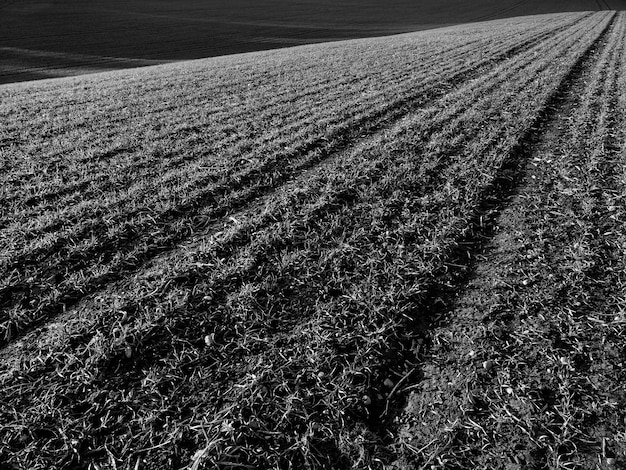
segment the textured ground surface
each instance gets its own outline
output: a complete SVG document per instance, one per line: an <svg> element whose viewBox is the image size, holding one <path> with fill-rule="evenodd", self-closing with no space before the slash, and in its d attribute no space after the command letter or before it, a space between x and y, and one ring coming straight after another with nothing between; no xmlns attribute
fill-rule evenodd
<svg viewBox="0 0 626 470"><path fill-rule="evenodd" d="M377 39L367 39L0 87L0 383L0 468L7 468L398 468L617 468L624 463L624 248L625 15L599 11L517 18Z"/></svg>

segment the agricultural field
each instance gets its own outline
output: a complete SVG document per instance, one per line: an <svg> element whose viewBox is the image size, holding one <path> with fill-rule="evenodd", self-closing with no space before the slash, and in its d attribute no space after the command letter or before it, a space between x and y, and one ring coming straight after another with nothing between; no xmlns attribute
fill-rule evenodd
<svg viewBox="0 0 626 470"><path fill-rule="evenodd" d="M0 421L0 469L287 469L544 468L611 469L626 466L626 268L626 173L624 163L626 116L626 12L600 11L524 16L378 38L367 38L0 86Z"/></svg>
<svg viewBox="0 0 626 470"><path fill-rule="evenodd" d="M408 32L464 23L525 15L594 10L626 10L626 0L298 0L18 0L0 0L0 84L142 66L314 43Z"/></svg>

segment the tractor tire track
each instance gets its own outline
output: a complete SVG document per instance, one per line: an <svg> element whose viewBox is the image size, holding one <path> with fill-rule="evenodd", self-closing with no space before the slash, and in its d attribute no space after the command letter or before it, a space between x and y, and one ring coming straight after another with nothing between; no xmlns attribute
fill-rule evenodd
<svg viewBox="0 0 626 470"><path fill-rule="evenodd" d="M501 169L493 185L486 190L477 209L469 234L458 242L458 248L451 253L441 284L433 286L420 309L429 320L411 327L412 339L423 338L424 346L410 359L418 364L410 380L405 383L401 392L408 396L408 406L398 413L405 404L399 399L396 410L371 426L383 440L390 428L404 437L392 443L400 450L399 468L408 468L444 465L454 468L500 468L506 459L522 468L543 468L563 462L580 450L578 465L594 469L598 454L604 459L615 458L612 450L605 451L602 441L595 448L576 435L566 442L537 439L525 434L526 424L508 409L506 418L523 436L516 442L509 433L491 455L495 442L499 442L502 423L495 418L493 402L513 400L516 391L511 385L509 376L498 371L501 364L497 358L501 352L524 347L524 338L513 344L512 333L525 320L511 316L504 292L528 289L535 280L525 278L532 269L519 261L520 251L545 248L536 243L520 246L517 239L525 223L532 224L543 219L538 213L531 219L519 219L525 208L521 195L555 191L543 174L532 169L531 162L544 159L553 151L555 140L563 141L569 120L575 120L590 75L607 51L607 43L612 34L618 34L622 41L612 42L613 47L622 47L624 32L624 16L614 17L611 23L575 64ZM614 164L618 144L611 138L605 144L609 150L596 176L598 185L606 178L605 187L612 187L608 194L623 191L623 184L615 179L624 166ZM535 399L546 408L534 412L556 414L553 395L542 397L540 389ZM619 223L612 223L612 228L602 227L595 232L600 245L607 245L604 235L624 230ZM601 212L606 212L607 201L600 197L592 204ZM615 311L615 306L608 301L604 306L594 305L596 311ZM567 303L568 299L550 299L542 298L538 302ZM531 302L518 306L528 314L534 308ZM616 85L612 83L609 100L616 101ZM527 361L549 359L524 357L517 358L522 365ZM609 137L619 134L613 121ZM615 252L599 259L616 259ZM598 285L589 285L583 289L597 290ZM544 280L544 288L557 281ZM546 428L547 437L557 428ZM412 352L410 344L399 349ZM610 273L621 272L612 266ZM542 164L553 166L551 159ZM615 465L606 459L604 465ZM561 366L570 364L561 359ZM585 159L577 163L584 167ZM599 246L596 253L606 249Z"/></svg>

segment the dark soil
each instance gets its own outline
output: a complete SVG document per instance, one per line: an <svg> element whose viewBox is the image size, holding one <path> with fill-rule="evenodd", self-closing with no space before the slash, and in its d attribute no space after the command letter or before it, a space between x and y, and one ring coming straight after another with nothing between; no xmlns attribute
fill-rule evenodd
<svg viewBox="0 0 626 470"><path fill-rule="evenodd" d="M45 2L4 0L0 2L0 84L148 65L170 61L193 59L328 41L377 36L428 29L449 25L524 15L574 11L626 9L626 0L529 1L511 0L456 0L417 2L411 0L319 1L302 0L298 1L274 0L261 2L249 0L210 1L188 0L172 2L149 0L98 0L87 2L75 0L58 0Z"/></svg>

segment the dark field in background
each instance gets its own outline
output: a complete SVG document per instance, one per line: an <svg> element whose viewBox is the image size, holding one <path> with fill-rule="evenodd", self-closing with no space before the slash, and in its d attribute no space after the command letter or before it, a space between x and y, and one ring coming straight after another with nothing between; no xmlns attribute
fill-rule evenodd
<svg viewBox="0 0 626 470"><path fill-rule="evenodd" d="M614 9L626 9L626 0L527 0L441 0L210 0L130 0L0 0L0 84L28 80L71 75L172 61L207 57L318 42L397 33L481 20L554 12Z"/></svg>

